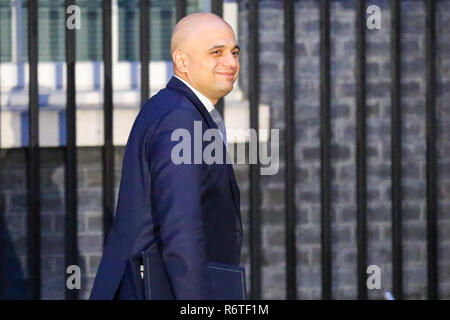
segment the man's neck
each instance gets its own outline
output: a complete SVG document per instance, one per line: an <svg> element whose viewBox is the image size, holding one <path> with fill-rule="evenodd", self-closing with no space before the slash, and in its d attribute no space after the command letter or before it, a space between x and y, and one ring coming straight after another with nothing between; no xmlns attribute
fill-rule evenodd
<svg viewBox="0 0 450 320"><path fill-rule="evenodd" d="M175 74L173 75L177 77L177 78L183 81L188 85L189 85L191 89L193 89L192 88L196 90L196 93L200 93L201 94L211 102L213 106L219 101L211 99L205 95L205 94L201 92L196 88L190 82L186 77L185 75Z"/></svg>
<svg viewBox="0 0 450 320"><path fill-rule="evenodd" d="M210 112L211 112L214 107L214 103L203 94L192 86L189 82L178 75L175 74L174 76L180 80L188 86L194 93L199 99L205 107L209 113Z"/></svg>

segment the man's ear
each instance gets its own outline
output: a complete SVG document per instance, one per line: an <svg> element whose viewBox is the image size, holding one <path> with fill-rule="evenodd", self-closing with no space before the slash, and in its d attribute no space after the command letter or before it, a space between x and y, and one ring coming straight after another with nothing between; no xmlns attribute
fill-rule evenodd
<svg viewBox="0 0 450 320"><path fill-rule="evenodd" d="M177 49L175 49L173 53L172 57L174 64L175 68L181 72L184 73L188 72L187 71L187 59L186 54L181 51Z"/></svg>

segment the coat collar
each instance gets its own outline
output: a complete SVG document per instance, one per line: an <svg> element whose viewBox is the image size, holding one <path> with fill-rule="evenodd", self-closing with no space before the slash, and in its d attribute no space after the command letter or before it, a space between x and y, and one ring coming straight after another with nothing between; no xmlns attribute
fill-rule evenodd
<svg viewBox="0 0 450 320"><path fill-rule="evenodd" d="M189 87L176 77L172 76L166 87L180 91L190 100L201 114L207 123L210 128L218 128L207 109L202 103L196 95Z"/></svg>
<svg viewBox="0 0 450 320"><path fill-rule="evenodd" d="M190 90L194 92L194 93L206 108L209 113L214 109L214 105L213 104L207 97L197 90L186 81L176 75L173 76L173 77L183 82Z"/></svg>

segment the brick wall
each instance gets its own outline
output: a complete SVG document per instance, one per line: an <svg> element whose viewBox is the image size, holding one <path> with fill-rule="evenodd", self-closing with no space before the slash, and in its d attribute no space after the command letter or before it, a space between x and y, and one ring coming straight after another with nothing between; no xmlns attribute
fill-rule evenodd
<svg viewBox="0 0 450 320"><path fill-rule="evenodd" d="M41 293L43 299L64 299L65 295L66 275L64 239L64 216L65 212L64 195L64 160L63 148L41 148L41 252L42 286ZM102 176L101 149L97 147L78 148L78 239L81 275L81 283L80 298L87 298L101 257L103 244L102 219ZM21 263L25 279L26 271L26 186L25 149L2 150L2 171L3 177L2 192L4 203L4 218L7 228L6 235L10 237L10 242L15 252L7 259L9 265L15 261L14 256ZM10 285L6 285L6 297L10 296L11 288L15 286L18 296L25 294L18 269L10 270L19 279ZM116 195L118 190L123 151L124 147L117 147L115 151L116 173Z"/></svg>
<svg viewBox="0 0 450 320"><path fill-rule="evenodd" d="M332 135L332 227L333 299L356 299L356 159L355 55L355 1L337 0L331 2L331 95ZM296 63L295 74L296 159L297 167L296 202L298 222L297 227L298 299L319 299L321 294L320 259L320 54L319 1L313 0L295 1ZM403 24L402 40L403 60L402 90L403 134L402 150L403 196L404 298L426 298L426 157L425 128L425 15L423 1L402 1ZM390 0L367 1L367 6L374 4L380 6L382 21L380 30L367 30L367 178L368 264L375 264L381 267L381 290L369 290L369 298L380 299L385 291L392 291L391 210L391 181L390 20ZM438 141L438 204L440 293L442 298L450 298L450 209L449 99L450 71L450 1L437 1L438 52L437 57L438 82L437 111ZM280 138L284 135L283 31L283 1L263 0L260 4L260 102L271 106L271 128L280 128ZM263 298L285 299L285 259L283 158L281 168L277 176L264 176L262 180L263 248L265 258L263 268ZM248 1L241 1L239 15L240 44L242 48L240 82L247 93L248 57L247 53L248 21ZM280 142L280 157L284 158L284 144Z"/></svg>

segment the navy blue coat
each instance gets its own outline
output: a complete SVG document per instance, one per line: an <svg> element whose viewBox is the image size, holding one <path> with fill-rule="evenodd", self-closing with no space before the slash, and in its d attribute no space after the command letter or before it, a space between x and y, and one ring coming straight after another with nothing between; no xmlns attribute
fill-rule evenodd
<svg viewBox="0 0 450 320"><path fill-rule="evenodd" d="M201 121L202 135L208 128L218 128L206 108L192 91L179 79L172 77L167 86L146 102L134 122L124 153L122 173L117 208L92 289L90 299L136 299L135 288L126 280L134 277L127 265L127 259L143 251L156 241L160 247L167 272L176 299L211 299L211 285L206 273L206 260L230 264L239 264L242 242L242 227L239 190L231 164L225 163L225 147L223 164L193 164L194 153L192 148L192 164L174 164L171 159L172 148L180 141L171 141L171 133L178 128L184 128L190 132L194 145L194 121ZM201 142L202 150L210 142Z"/></svg>

